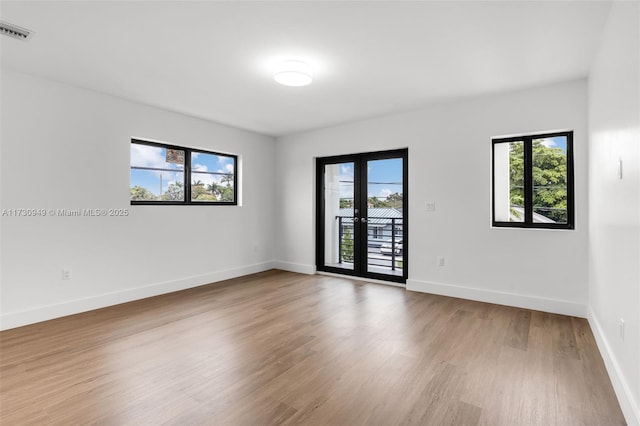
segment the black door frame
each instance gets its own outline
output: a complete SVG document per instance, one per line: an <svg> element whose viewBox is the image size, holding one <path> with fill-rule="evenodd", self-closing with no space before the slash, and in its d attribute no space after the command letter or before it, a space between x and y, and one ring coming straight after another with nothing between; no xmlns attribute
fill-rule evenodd
<svg viewBox="0 0 640 426"><path fill-rule="evenodd" d="M406 283L408 276L408 176L408 148L353 154L316 158L316 269L320 271L400 283ZM381 160L402 157L403 167L403 226L402 230L403 248L403 275L389 275L367 271L367 223L360 220L354 222L354 270L349 269L326 266L324 257L325 227L324 170L326 165L350 162L354 163L354 209L359 211L358 217L366 219L368 198L367 189L367 162L373 160Z"/></svg>

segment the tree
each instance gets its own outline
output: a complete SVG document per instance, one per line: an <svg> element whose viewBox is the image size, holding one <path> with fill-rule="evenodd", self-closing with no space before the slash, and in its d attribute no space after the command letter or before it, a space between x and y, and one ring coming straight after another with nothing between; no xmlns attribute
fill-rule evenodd
<svg viewBox="0 0 640 426"><path fill-rule="evenodd" d="M553 220L562 222L567 220L567 165L566 154L561 148L545 146L540 139L533 139L532 146L533 203L534 209L539 209L541 214ZM524 206L524 143L510 143L510 200L511 206ZM512 214L518 214L512 210Z"/></svg>
<svg viewBox="0 0 640 426"><path fill-rule="evenodd" d="M231 187L231 183L232 184L234 179L232 174L225 174L221 179L221 183L224 184L226 184L227 187Z"/></svg>
<svg viewBox="0 0 640 426"><path fill-rule="evenodd" d="M204 183L197 181L192 184L191 192L192 190L191 196L192 200L210 200L214 201L216 200L215 196L208 192L208 189L204 187Z"/></svg>
<svg viewBox="0 0 640 426"><path fill-rule="evenodd" d="M226 185L221 189L220 198L221 201L229 201L229 202L233 201L234 191L232 185L234 181L234 176L231 174L225 174L221 179L221 183Z"/></svg>
<svg viewBox="0 0 640 426"><path fill-rule="evenodd" d="M233 201L234 193L233 188L229 186L225 187L222 187L220 195L220 200L222 201L229 202Z"/></svg>
<svg viewBox="0 0 640 426"><path fill-rule="evenodd" d="M210 183L212 184L207 185L207 191L213 195L217 194L219 191L219 185L214 182Z"/></svg>
<svg viewBox="0 0 640 426"><path fill-rule="evenodd" d="M161 199L164 201L184 201L184 190L182 182L177 181L169 184L166 192L162 194Z"/></svg>
<svg viewBox="0 0 640 426"><path fill-rule="evenodd" d="M385 200L380 199L374 196L368 198L368 203L369 207L376 208L382 208L391 207L391 205Z"/></svg>
<svg viewBox="0 0 640 426"><path fill-rule="evenodd" d="M354 258L354 242L352 234L350 228L346 228L343 235L342 240L341 251L342 257L341 261L353 262Z"/></svg>
<svg viewBox="0 0 640 426"><path fill-rule="evenodd" d="M156 200L157 197L147 189L138 185L136 185L130 189L130 198L132 201L151 200Z"/></svg>
<svg viewBox="0 0 640 426"><path fill-rule="evenodd" d="M353 208L353 199L345 198L341 198L340 201L340 208Z"/></svg>
<svg viewBox="0 0 640 426"><path fill-rule="evenodd" d="M386 200L388 204L390 204L391 207L396 208L402 208L403 206L403 196L404 195L397 192L389 195Z"/></svg>
<svg viewBox="0 0 640 426"><path fill-rule="evenodd" d="M231 177L231 180L226 180L226 186L213 182L207 186L207 190L215 199L215 201L222 201L229 202L233 201L234 193L231 183L233 180ZM225 183L225 178L221 180Z"/></svg>
<svg viewBox="0 0 640 426"><path fill-rule="evenodd" d="M217 201L216 197L214 195L207 193L203 193L198 195L194 198L193 199L197 201Z"/></svg>

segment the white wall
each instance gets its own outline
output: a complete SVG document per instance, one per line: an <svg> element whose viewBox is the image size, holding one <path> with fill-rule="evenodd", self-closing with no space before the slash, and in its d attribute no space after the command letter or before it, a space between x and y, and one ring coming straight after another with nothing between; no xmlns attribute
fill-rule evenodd
<svg viewBox="0 0 640 426"><path fill-rule="evenodd" d="M115 208L130 209L129 217L1 217L1 299L2 327L6 328L151 295L207 283L270 268L274 235L274 197L271 184L274 180L274 139L268 137L200 120L10 71L2 70L1 151L1 209L34 208L40 209ZM129 175L130 141L132 136L163 141L175 144L238 154L242 162L242 206L129 206ZM72 269L72 280L61 281L62 268Z"/></svg>
<svg viewBox="0 0 640 426"><path fill-rule="evenodd" d="M277 142L277 186L281 189L278 202L278 267L312 273L315 265L314 196L315 192L314 157L409 147L409 289L457 296L584 316L587 299L586 253L587 239L587 185L586 82L581 80L531 90L461 101L417 111L384 117L280 138ZM490 221L491 136L547 131L558 129L574 129L576 176L576 227L575 231L507 229L491 229ZM435 259L440 255L446 256L448 266L437 268ZM426 202L436 201L436 212L426 212Z"/></svg>
<svg viewBox="0 0 640 426"><path fill-rule="evenodd" d="M613 5L589 79L589 130L590 134L589 157L589 206L590 222L588 252L590 321L626 417L629 424L640 424L640 105L639 26L640 14L638 2L620 2ZM625 320L625 335L623 340L620 334L620 318ZM622 180L618 176L618 161L622 159Z"/></svg>

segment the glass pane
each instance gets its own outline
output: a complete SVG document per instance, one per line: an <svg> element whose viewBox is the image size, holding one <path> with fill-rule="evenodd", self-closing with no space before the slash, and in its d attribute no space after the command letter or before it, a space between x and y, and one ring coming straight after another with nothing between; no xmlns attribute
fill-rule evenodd
<svg viewBox="0 0 640 426"><path fill-rule="evenodd" d="M524 142L520 141L511 142L497 143L493 144L494 166L494 210L495 220L499 222L524 222L525 217L524 210Z"/></svg>
<svg viewBox="0 0 640 426"><path fill-rule="evenodd" d="M184 174L184 161L185 151L169 149L162 147L133 143L130 148L131 160L130 183L130 200L135 201L184 201L184 190L183 186Z"/></svg>
<svg viewBox="0 0 640 426"><path fill-rule="evenodd" d="M325 231L324 237L325 265L354 270L355 239L354 228L354 162L325 165L324 173Z"/></svg>
<svg viewBox="0 0 640 426"><path fill-rule="evenodd" d="M393 275L402 275L404 264L403 256L404 252L402 232L403 220L403 158L393 158L389 159L368 161L367 166L367 239L367 271Z"/></svg>
<svg viewBox="0 0 640 426"><path fill-rule="evenodd" d="M191 157L191 200L197 202L234 202L234 183L235 161L234 157L197 152L192 152Z"/></svg>
<svg viewBox="0 0 640 426"><path fill-rule="evenodd" d="M184 172L171 172L152 170L141 170L132 168L130 176L131 185L130 192L130 199L133 201L184 201L184 190L183 186Z"/></svg>
<svg viewBox="0 0 640 426"><path fill-rule="evenodd" d="M533 223L567 223L568 218L567 207L567 138L562 136L534 140L532 144L533 202Z"/></svg>
<svg viewBox="0 0 640 426"><path fill-rule="evenodd" d="M184 170L184 151L168 149L163 147L132 143L131 146L131 166L135 167L161 169L180 170Z"/></svg>

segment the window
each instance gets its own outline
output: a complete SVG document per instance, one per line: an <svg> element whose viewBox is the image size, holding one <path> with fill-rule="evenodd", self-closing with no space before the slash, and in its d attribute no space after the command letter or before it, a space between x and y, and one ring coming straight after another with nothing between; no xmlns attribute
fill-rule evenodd
<svg viewBox="0 0 640 426"><path fill-rule="evenodd" d="M237 205L236 189L237 185L237 156L144 141L133 139L131 143L130 184L130 196L131 204L209 205Z"/></svg>
<svg viewBox="0 0 640 426"><path fill-rule="evenodd" d="M546 228L557 229L574 229L573 147L573 132L558 132L545 134L492 139L493 155L493 226L504 227Z"/></svg>

